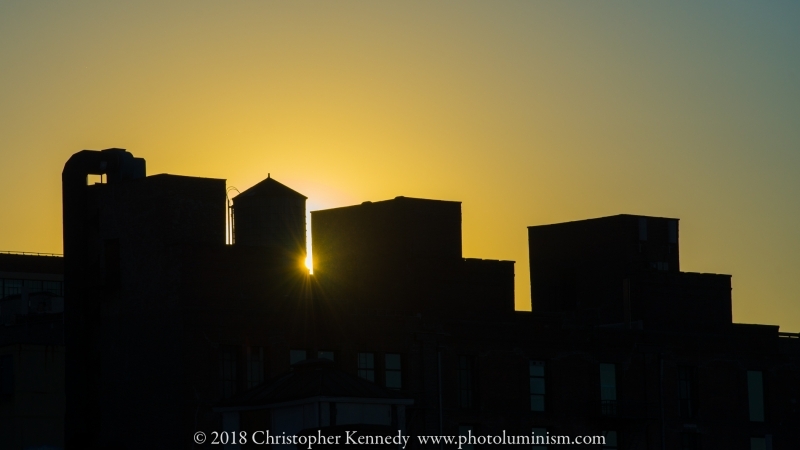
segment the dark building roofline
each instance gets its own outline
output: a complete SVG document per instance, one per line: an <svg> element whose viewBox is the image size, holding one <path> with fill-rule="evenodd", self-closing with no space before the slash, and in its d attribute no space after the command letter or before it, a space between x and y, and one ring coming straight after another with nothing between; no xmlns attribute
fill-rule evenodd
<svg viewBox="0 0 800 450"><path fill-rule="evenodd" d="M382 200L373 202L374 201L365 201L360 204L344 206L321 210L311 211L314 212L331 211L370 205L383 205L392 202L402 201L421 202L432 202L443 203L462 204L462 201L457 201L433 199L419 198L402 196L398 196L393 199Z"/></svg>
<svg viewBox="0 0 800 450"><path fill-rule="evenodd" d="M234 198L234 203L236 198L243 197L248 197L257 195L278 196L289 196L302 197L303 199L307 199L307 197L272 178L268 174L268 178L263 180L242 192Z"/></svg>
<svg viewBox="0 0 800 450"><path fill-rule="evenodd" d="M59 255L37 255L13 253L0 253L0 271L20 273L55 274L60 275L64 273L64 264L63 257Z"/></svg>
<svg viewBox="0 0 800 450"><path fill-rule="evenodd" d="M571 221L544 224L529 226L527 228L545 227L550 226L569 224L586 223L586 222L599 221L615 218L630 217L641 218L675 220L677 221L681 219L675 218L663 217L657 216L653 216L630 214L617 214L617 215L597 217L597 218L584 219Z"/></svg>
<svg viewBox="0 0 800 450"><path fill-rule="evenodd" d="M140 179L150 179L173 178L197 179L219 180L226 181L222 178L204 177L191 176L185 175L181 175L165 173L150 175L146 177Z"/></svg>
<svg viewBox="0 0 800 450"><path fill-rule="evenodd" d="M516 263L516 261L514 260L489 259L485 258L476 258L464 257L466 258L461 258L466 262L491 262L512 263Z"/></svg>

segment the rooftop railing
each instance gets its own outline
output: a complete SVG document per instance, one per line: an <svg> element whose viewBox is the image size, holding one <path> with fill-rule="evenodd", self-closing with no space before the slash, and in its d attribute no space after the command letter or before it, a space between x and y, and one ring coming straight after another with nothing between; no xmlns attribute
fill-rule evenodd
<svg viewBox="0 0 800 450"><path fill-rule="evenodd" d="M63 254L48 253L34 252L29 252L9 251L0 251L0 254L20 255L33 256L59 257L63 257Z"/></svg>

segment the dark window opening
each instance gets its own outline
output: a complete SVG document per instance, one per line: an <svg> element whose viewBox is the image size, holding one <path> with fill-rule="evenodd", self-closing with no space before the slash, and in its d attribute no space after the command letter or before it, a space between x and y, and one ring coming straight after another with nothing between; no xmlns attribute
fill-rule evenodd
<svg viewBox="0 0 800 450"><path fill-rule="evenodd" d="M264 347L248 347L246 359L247 381L246 388L251 388L264 382L265 364Z"/></svg>
<svg viewBox="0 0 800 450"><path fill-rule="evenodd" d="M695 368L683 366L678 368L678 379L680 410L680 416L685 419L691 419L696 416L697 402L696 397L697 385Z"/></svg>
<svg viewBox="0 0 800 450"><path fill-rule="evenodd" d="M375 383L375 357L374 353L358 353L358 371L357 373L359 377Z"/></svg>
<svg viewBox="0 0 800 450"><path fill-rule="evenodd" d="M238 349L234 346L222 346L220 349L220 371L221 389L223 398L228 398L234 395L238 390L237 374L238 360Z"/></svg>
<svg viewBox="0 0 800 450"><path fill-rule="evenodd" d="M6 279L3 283L4 290L3 297L6 297L12 295L16 295L21 294L23 285L22 280L18 280Z"/></svg>
<svg viewBox="0 0 800 450"><path fill-rule="evenodd" d="M476 406L475 396L476 386L476 365L475 358L471 356L461 355L458 358L458 376L459 398L459 406L462 408L471 408Z"/></svg>
<svg viewBox="0 0 800 450"><path fill-rule="evenodd" d="M614 450L618 449L618 437L616 431L602 431L602 435L605 441L601 448L605 450Z"/></svg>
<svg viewBox="0 0 800 450"><path fill-rule="evenodd" d="M751 437L750 442L750 450L772 450L768 446L766 438L762 437Z"/></svg>
<svg viewBox="0 0 800 450"><path fill-rule="evenodd" d="M606 416L618 416L617 405L616 366L612 364L604 363L600 365L600 388L601 410L602 414Z"/></svg>
<svg viewBox="0 0 800 450"><path fill-rule="evenodd" d="M545 363L542 361L529 361L529 373L530 395L530 405L531 411L545 411Z"/></svg>
<svg viewBox="0 0 800 450"><path fill-rule="evenodd" d="M384 359L384 378L386 387L392 389L402 389L402 362L400 354L396 354L386 353Z"/></svg>
<svg viewBox="0 0 800 450"><path fill-rule="evenodd" d="M290 354L289 357L290 361L290 365L307 359L307 351L305 350L290 350Z"/></svg>
<svg viewBox="0 0 800 450"><path fill-rule="evenodd" d="M647 219L641 216L638 220L638 224L639 240L642 241L647 241L648 239L647 224Z"/></svg>
<svg viewBox="0 0 800 450"><path fill-rule="evenodd" d="M668 235L669 243L672 244L677 244L678 221L676 220L670 220L668 224Z"/></svg>
<svg viewBox="0 0 800 450"><path fill-rule="evenodd" d="M747 374L748 398L749 402L749 415L750 421L757 422L765 422L764 389L763 372L759 371L748 371Z"/></svg>

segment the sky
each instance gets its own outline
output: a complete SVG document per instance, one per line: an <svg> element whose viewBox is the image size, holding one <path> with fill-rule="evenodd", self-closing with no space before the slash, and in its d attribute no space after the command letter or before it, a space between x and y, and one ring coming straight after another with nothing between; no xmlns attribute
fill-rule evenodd
<svg viewBox="0 0 800 450"><path fill-rule="evenodd" d="M734 0L697 2L557 1L320 2L240 1L37 2L0 0L0 250L62 253L60 172L69 156L82 149L124 148L147 161L148 174L164 173L221 178L242 191L268 175L309 197L309 211L405 196L462 201L464 257L515 260L517 309L531 309L526 227L624 213L680 218L681 269L685 271L732 274L734 322L781 324L781 331L800 332L800 25L800 3L793 1L747 2Z"/></svg>

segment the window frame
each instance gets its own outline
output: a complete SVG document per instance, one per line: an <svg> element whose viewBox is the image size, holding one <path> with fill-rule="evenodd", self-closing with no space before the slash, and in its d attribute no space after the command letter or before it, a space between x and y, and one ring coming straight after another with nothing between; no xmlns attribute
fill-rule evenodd
<svg viewBox="0 0 800 450"><path fill-rule="evenodd" d="M263 383L265 381L266 363L266 353L264 347L256 346L248 346L245 359L246 381L245 389L249 389Z"/></svg>
<svg viewBox="0 0 800 450"><path fill-rule="evenodd" d="M772 434L766 434L761 436L751 436L750 441L750 450L773 450L772 439Z"/></svg>
<svg viewBox="0 0 800 450"><path fill-rule="evenodd" d="M618 387L617 364L613 363L599 363L599 381L600 397L601 415L613 417L618 416ZM611 378L606 377L609 373L609 368L611 373ZM614 394L609 397L609 393Z"/></svg>
<svg viewBox="0 0 800 450"><path fill-rule="evenodd" d="M383 359L384 366L383 367L383 375L384 386L390 389L394 389L398 390L403 389L404 385L403 381L403 358L401 353L385 353ZM389 357L397 357L397 368L390 368ZM390 386L390 380L395 374L398 382L396 386ZM391 378L390 375L394 375Z"/></svg>
<svg viewBox="0 0 800 450"><path fill-rule="evenodd" d="M767 418L765 380L764 371L758 370L748 370L746 374L747 380L748 416L750 422L765 423Z"/></svg>
<svg viewBox="0 0 800 450"><path fill-rule="evenodd" d="M308 351L304 349L290 349L289 354L289 362L290 366L302 361L308 360ZM298 359L296 358L302 354L302 358Z"/></svg>
<svg viewBox="0 0 800 450"><path fill-rule="evenodd" d="M358 377L374 383L376 382L376 366L375 368L376 354L373 352L357 352L357 375Z"/></svg>
<svg viewBox="0 0 800 450"><path fill-rule="evenodd" d="M547 380L546 382L547 367L546 362L542 360L529 360L529 386L530 402L529 406L531 412L543 412L547 411ZM534 400L540 398L541 409L534 408ZM541 392L534 392L538 384L541 384Z"/></svg>
<svg viewBox="0 0 800 450"><path fill-rule="evenodd" d="M602 435L604 438L604 443L600 445L603 450L615 450L620 448L619 437L619 433L615 430L603 430ZM613 438L614 442L613 444L608 442L609 435Z"/></svg>

